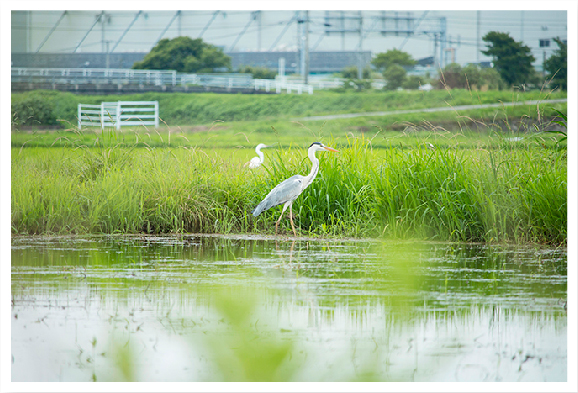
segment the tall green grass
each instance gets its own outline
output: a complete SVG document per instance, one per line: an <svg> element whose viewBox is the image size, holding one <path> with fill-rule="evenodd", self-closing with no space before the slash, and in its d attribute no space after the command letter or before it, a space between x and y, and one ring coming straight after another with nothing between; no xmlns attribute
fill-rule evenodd
<svg viewBox="0 0 578 393"><path fill-rule="evenodd" d="M144 232L151 233L193 231L200 232L219 232L229 227L227 220L236 218L226 212L236 204L235 195L242 177L226 178L231 163L221 158L213 158L197 150L162 151L142 149L136 151L124 148L97 150L33 149L13 153L12 182L12 212L13 232L38 234L49 233L124 233Z"/></svg>
<svg viewBox="0 0 578 393"><path fill-rule="evenodd" d="M558 145L542 143L543 138L527 138L514 144L501 137L480 142L476 148L464 149L450 143L431 149L416 138L402 149L392 142L385 148L374 148L371 140L362 137L329 138L319 134L324 143L339 149L340 153L318 153L321 163L320 173L313 183L295 202L296 223L302 235L339 236L374 236L463 241L538 242L561 244L566 242L567 179L566 151ZM273 233L280 210L276 207L254 219L249 212L276 184L295 174L308 174L311 164L307 158L306 145L270 149L264 168L253 171L242 165L252 156L251 149L152 148L118 143L113 135L92 146L79 145L74 148L12 148L12 233L17 234L85 233L250 232ZM290 233L289 220L282 220L283 233Z"/></svg>

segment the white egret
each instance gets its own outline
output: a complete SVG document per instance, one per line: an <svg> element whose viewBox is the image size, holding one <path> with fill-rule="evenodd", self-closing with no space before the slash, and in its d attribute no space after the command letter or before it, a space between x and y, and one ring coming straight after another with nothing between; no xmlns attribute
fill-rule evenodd
<svg viewBox="0 0 578 393"><path fill-rule="evenodd" d="M260 143L260 144L256 146L255 150L258 156L259 157L254 157L250 160L249 164L249 168L256 168L260 166L264 161L264 155L261 151L262 148L272 147L273 146L262 144L264 143Z"/></svg>
<svg viewBox="0 0 578 393"><path fill-rule="evenodd" d="M315 156L315 152L320 151L326 151L339 152L331 147L324 146L321 142L313 142L308 149L308 157L312 163L312 169L308 176L296 175L289 178L279 184L274 188L270 192L253 210L252 214L256 217L264 211L279 205L284 204L281 215L276 222L276 233L277 233L279 223L288 206L290 210L290 220L294 235L297 236L293 221L292 206L293 201L310 185L316 176L319 170L319 161Z"/></svg>

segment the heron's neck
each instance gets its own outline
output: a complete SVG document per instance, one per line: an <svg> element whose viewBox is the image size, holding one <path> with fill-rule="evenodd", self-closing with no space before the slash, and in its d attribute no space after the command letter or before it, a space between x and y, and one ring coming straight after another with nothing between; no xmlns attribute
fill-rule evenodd
<svg viewBox="0 0 578 393"><path fill-rule="evenodd" d="M305 186L306 187L314 180L318 173L319 169L319 160L316 158L314 150L309 150L308 155L308 156L312 163L312 166L310 174L306 177Z"/></svg>
<svg viewBox="0 0 578 393"><path fill-rule="evenodd" d="M260 148L255 150L257 151L256 152L260 159L261 163L264 161L264 154L265 153L261 152Z"/></svg>

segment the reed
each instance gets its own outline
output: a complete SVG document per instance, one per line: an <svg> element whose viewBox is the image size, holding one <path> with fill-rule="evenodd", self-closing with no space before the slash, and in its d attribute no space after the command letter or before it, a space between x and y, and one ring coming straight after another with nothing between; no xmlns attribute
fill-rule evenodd
<svg viewBox="0 0 578 393"><path fill-rule="evenodd" d="M295 202L296 224L304 235L337 236L379 236L395 238L419 238L457 241L566 243L567 180L566 151L555 144L545 145L540 138L529 138L513 144L497 137L468 150L452 146L428 148L424 142L415 140L400 150L392 141L387 148L373 148L372 141L363 136L353 138L345 136L339 143L326 137L322 141L341 150L340 154L319 154L321 165L320 173L313 183ZM113 138L99 146L70 148L12 148L12 234L81 233L254 232L273 233L280 210L272 209L255 219L249 214L253 207L279 182L297 173L307 174L310 168L305 146L291 146L271 151L263 168L251 172L243 165L251 155L250 150L183 148L140 148L115 144ZM289 220L283 220L281 227L285 234L290 232Z"/></svg>
<svg viewBox="0 0 578 393"><path fill-rule="evenodd" d="M493 116L473 116L470 112L453 113L454 128L448 129L423 120L411 124L411 116L403 115L406 127L401 133L382 127L383 118L343 119L327 122L239 122L224 126L222 122L214 122L203 131L195 133L149 130L114 131L79 131L74 126L56 134L12 134L12 234L78 233L273 232L279 209L271 209L255 219L249 212L276 184L297 173L305 175L311 169L305 148L313 141L321 141L340 150L340 154L320 154L321 170L315 181L295 202L296 223L302 234L318 236L379 236L393 238L417 238L456 241L565 243L567 222L566 131L552 131L552 125L565 126L565 122L550 118L545 121L546 113L565 119L566 105L555 108L525 107L493 109ZM277 148L269 150L264 167L251 171L243 165L253 154L253 148L258 142L277 143ZM465 92L451 91L452 99L458 104ZM289 222L284 220L280 228L288 234ZM512 112L520 116L519 123L514 125ZM483 131L473 131L471 124L481 125ZM540 120L525 124L533 116ZM224 98L234 103L237 98ZM347 101L350 95L338 98Z"/></svg>

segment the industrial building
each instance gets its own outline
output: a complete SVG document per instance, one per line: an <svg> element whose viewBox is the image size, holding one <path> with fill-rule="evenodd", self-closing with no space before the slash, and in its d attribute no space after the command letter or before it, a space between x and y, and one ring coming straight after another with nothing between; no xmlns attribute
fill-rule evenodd
<svg viewBox="0 0 578 393"><path fill-rule="evenodd" d="M220 48L233 57L234 65L239 53L299 52L299 62L303 63L303 52L369 52L373 55L395 48L406 51L415 59L433 57L437 68L451 62L462 64L492 60L480 53L486 48L481 38L490 30L507 31L515 40L524 42L531 49L539 67L544 56L548 57L556 48L545 44L555 37L567 39L567 11L386 11L382 10L344 11L320 11L182 10L164 11L129 10L117 11L33 10L29 11L12 11L11 36L11 53L147 53L161 38L172 38L183 35L201 39ZM261 60L271 62L270 54ZM286 65L290 67L295 61L288 61ZM355 59L361 64L363 56ZM297 63L296 68L304 66Z"/></svg>
<svg viewBox="0 0 578 393"><path fill-rule="evenodd" d="M277 68L281 57L285 58L286 72L291 73L303 73L305 69L312 73L327 73L338 72L348 66L366 67L370 63L371 55L394 48L402 49L413 38L420 40L411 52L413 58L433 57L437 65L445 65L449 47L458 42L447 34L446 17L426 11L207 11L40 11L12 11L12 66L17 67L31 67L40 65L54 67L95 67L130 68L134 62L140 60L161 38L172 38L183 35L201 39L222 49L232 58L233 68L243 65Z"/></svg>
<svg viewBox="0 0 578 393"><path fill-rule="evenodd" d="M243 66L262 67L278 71L280 75L299 74L307 85L309 75L329 75L338 73L347 67L357 66L359 79L363 68L370 67L372 56L395 48L407 52L420 63L409 73L416 74L432 74L449 63L475 63L488 66L492 60L481 53L486 48L480 37L492 30L506 31L515 39L527 43L535 57L537 70L557 47L549 44L554 36L567 40L566 11L369 11L330 11L172 10L75 11L71 10L12 11L11 40L12 89L33 89L43 74L54 73L35 69L63 69L74 69L78 79L79 68L95 75L100 72L107 81L108 75L97 70L116 70L129 69L146 55L161 39L182 36L199 38L222 49L231 59L233 72ZM54 84L55 78L45 79L41 82ZM179 79L185 85L188 77L183 77ZM228 80L228 87L237 82Z"/></svg>

